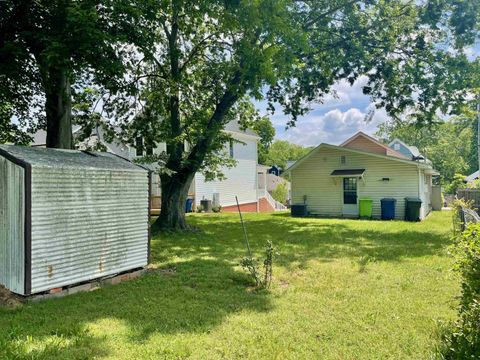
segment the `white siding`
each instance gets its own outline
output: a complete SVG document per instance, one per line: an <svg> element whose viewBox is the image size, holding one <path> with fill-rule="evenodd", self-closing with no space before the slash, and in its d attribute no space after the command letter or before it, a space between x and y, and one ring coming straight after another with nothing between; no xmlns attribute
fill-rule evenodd
<svg viewBox="0 0 480 360"><path fill-rule="evenodd" d="M404 219L404 198L411 196L418 197L418 170L415 164L410 165L391 160L334 149L323 148L313 154L296 168L292 170L291 178L292 194L292 204L298 204L303 203L303 196L307 195L307 206L309 211L315 214L326 216L342 216L343 194L343 184L341 178L332 178L330 175L333 170L340 169L366 169L364 176L364 181L358 180L358 198L366 197L373 199L373 217L379 218L381 214L380 198L397 198L396 209L396 219ZM340 159L343 154L346 158L346 164L342 165ZM389 181L382 181L383 178L389 178Z"/></svg>
<svg viewBox="0 0 480 360"><path fill-rule="evenodd" d="M32 293L90 280L147 265L148 241L148 181L146 172L138 172L116 170L82 169L75 170L34 167L32 171Z"/></svg>
<svg viewBox="0 0 480 360"><path fill-rule="evenodd" d="M420 214L422 219L428 215L431 210L432 206L431 201L432 195L432 179L431 175L426 175L424 170L419 171L420 183L420 188L419 190L420 196L419 196L422 201L421 213Z"/></svg>
<svg viewBox="0 0 480 360"><path fill-rule="evenodd" d="M201 173L197 173L195 177L195 201L198 206L203 198L212 200L214 193L219 193L220 203L223 206L235 205L235 195L237 195L240 203L249 203L257 201L257 145L256 141L238 135L238 139L244 143L234 143L234 157L237 161L237 165L230 169L224 168L223 172L226 178L224 181L216 180L207 182Z"/></svg>
<svg viewBox="0 0 480 360"><path fill-rule="evenodd" d="M25 210L24 169L0 156L0 283L15 293L24 294L24 236Z"/></svg>

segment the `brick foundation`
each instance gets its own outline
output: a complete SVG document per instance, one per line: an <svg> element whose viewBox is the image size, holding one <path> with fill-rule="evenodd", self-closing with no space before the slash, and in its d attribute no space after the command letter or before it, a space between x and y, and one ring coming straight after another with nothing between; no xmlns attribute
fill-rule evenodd
<svg viewBox="0 0 480 360"><path fill-rule="evenodd" d="M257 212L257 202L254 202L250 203L240 204L240 210L243 212ZM231 205L233 206L228 206L222 207L221 211L224 212L237 212L238 210L237 205Z"/></svg>
<svg viewBox="0 0 480 360"><path fill-rule="evenodd" d="M260 198L259 201L259 211L262 212L271 212L275 211L274 207L271 206L271 205L266 198Z"/></svg>
<svg viewBox="0 0 480 360"><path fill-rule="evenodd" d="M266 198L260 198L258 202L258 209L257 206L257 202L248 203L242 204L240 204L240 210L243 212L272 212L275 210L270 204ZM228 206L222 207L222 211L225 212L237 212L238 210L237 206L235 205L231 205L233 206Z"/></svg>

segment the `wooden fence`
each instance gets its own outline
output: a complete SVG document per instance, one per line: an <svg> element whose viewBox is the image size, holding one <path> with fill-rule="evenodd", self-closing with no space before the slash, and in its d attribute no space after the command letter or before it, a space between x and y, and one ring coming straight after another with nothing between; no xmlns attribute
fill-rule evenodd
<svg viewBox="0 0 480 360"><path fill-rule="evenodd" d="M478 212L480 208L480 189L459 189L457 192L457 198L462 199L468 202L472 202L472 207Z"/></svg>

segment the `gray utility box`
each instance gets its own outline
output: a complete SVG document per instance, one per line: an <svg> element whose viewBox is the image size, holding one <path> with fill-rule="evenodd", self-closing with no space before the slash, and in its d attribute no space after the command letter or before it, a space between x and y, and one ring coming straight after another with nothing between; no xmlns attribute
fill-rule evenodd
<svg viewBox="0 0 480 360"><path fill-rule="evenodd" d="M294 217L304 217L308 215L307 210L307 205L305 204L297 204L291 206L291 216Z"/></svg>

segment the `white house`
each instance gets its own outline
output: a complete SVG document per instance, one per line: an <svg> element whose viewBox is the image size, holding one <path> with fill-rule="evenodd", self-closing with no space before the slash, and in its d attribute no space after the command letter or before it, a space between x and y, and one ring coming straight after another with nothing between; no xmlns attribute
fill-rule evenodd
<svg viewBox="0 0 480 360"><path fill-rule="evenodd" d="M223 211L237 211L235 196L237 196L242 211L251 212L262 212L287 209L282 205L275 201L267 191L266 176L267 168L258 164L257 143L261 138L250 129L242 130L237 121L233 121L226 125L224 131L230 134L235 141L226 144L225 150L227 154L236 160L237 164L231 168L226 167L222 169L225 179L221 180L206 181L202 173L197 173L190 187L188 195L197 207L202 199L211 200L216 205L220 205ZM118 140L107 142L104 138L104 133L100 126L94 130L91 136L78 145L79 150L93 148L99 143L103 145L107 151L131 160L150 154L160 154L167 151L166 143L159 143L155 149L146 149L142 146L133 147ZM155 173L152 177L151 209L153 213L158 213L161 205L160 199L161 193L159 176ZM35 135L34 146L45 146L45 132L41 131ZM154 169L156 164L152 164L150 168Z"/></svg>
<svg viewBox="0 0 480 360"><path fill-rule="evenodd" d="M394 148L390 147L363 133L359 132L338 146L322 143L301 159L294 164L287 170L291 175L292 204L306 204L308 213L312 215L343 217L355 217L359 215L358 198L368 198L372 200L372 216L379 219L381 215L381 198L396 198L395 219L403 219L405 214L405 197L412 197L420 198L422 202L419 218L424 219L432 209L432 175L439 175L432 167L430 163L421 157L413 158Z"/></svg>

